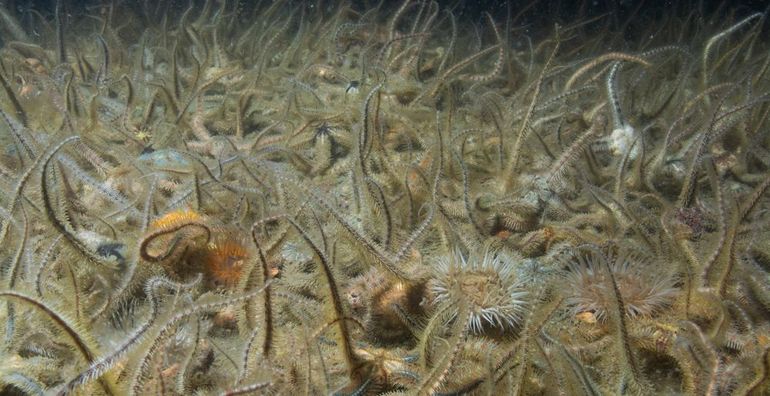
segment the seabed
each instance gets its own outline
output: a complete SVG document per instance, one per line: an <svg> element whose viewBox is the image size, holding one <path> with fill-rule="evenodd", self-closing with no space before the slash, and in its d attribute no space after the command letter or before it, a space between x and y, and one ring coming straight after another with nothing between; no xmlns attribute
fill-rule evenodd
<svg viewBox="0 0 770 396"><path fill-rule="evenodd" d="M86 1L7 1L0 4L0 327L0 395L286 395L770 395L770 31L766 5L699 2L500 2L481 5L459 1Z"/></svg>

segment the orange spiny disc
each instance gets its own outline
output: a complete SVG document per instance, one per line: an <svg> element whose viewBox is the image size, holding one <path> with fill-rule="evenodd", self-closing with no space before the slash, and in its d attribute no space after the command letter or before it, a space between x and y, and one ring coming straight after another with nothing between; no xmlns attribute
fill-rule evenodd
<svg viewBox="0 0 770 396"><path fill-rule="evenodd" d="M196 222L201 221L202 216L196 212L188 209L179 209L170 212L152 221L150 227L154 230L171 228L183 223Z"/></svg>
<svg viewBox="0 0 770 396"><path fill-rule="evenodd" d="M209 277L214 283L228 287L236 286L242 275L245 263L249 256L248 251L244 244L236 239L228 238L208 245L203 256L203 264Z"/></svg>

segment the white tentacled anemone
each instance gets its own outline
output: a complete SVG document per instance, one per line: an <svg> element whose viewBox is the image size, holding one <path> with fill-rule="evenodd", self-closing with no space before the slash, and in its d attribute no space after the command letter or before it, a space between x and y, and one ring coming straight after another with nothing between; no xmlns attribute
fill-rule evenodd
<svg viewBox="0 0 770 396"><path fill-rule="evenodd" d="M515 256L487 250L483 255L473 254L467 259L458 251L440 257L437 261L435 278L431 281L430 288L433 295L433 302L437 305L448 303L458 307L462 303L467 304L470 314L468 327L473 334L482 334L491 327L505 332L514 328L521 323L522 316L527 311L526 291L517 283L514 271Z"/></svg>

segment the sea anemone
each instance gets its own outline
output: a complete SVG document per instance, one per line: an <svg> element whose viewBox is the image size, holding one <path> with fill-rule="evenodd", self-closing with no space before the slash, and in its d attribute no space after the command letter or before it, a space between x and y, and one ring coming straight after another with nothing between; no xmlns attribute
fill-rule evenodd
<svg viewBox="0 0 770 396"><path fill-rule="evenodd" d="M467 304L470 313L469 328L473 334L482 334L491 327L496 328L504 332L514 328L521 323L522 316L527 310L526 297L528 293L515 280L513 264L517 260L514 256L487 250L482 256L472 255L467 258L457 251L451 254L440 257L437 262L435 279L432 280L429 287L432 294L434 303L438 305L448 303L458 306L462 303Z"/></svg>
<svg viewBox="0 0 770 396"><path fill-rule="evenodd" d="M632 318L653 316L672 303L678 292L676 285L676 278L669 275L664 272L650 271L651 268L661 268L653 263L654 259L643 253L627 247L620 246L601 249L594 247L580 247L568 253L562 258L568 269L564 277L567 296L566 302L575 316L591 312L598 322L606 321L608 311L612 309L615 298L612 285L608 276L607 267L611 270L625 307L626 315Z"/></svg>

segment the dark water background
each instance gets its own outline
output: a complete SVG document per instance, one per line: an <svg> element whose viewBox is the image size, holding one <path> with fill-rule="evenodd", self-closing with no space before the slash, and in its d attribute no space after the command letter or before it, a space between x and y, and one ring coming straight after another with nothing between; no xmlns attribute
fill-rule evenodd
<svg viewBox="0 0 770 396"><path fill-rule="evenodd" d="M452 9L458 20L474 23L478 26L484 26L484 13L489 12L497 22L514 20L512 27L522 37L526 36L535 41L552 33L555 24L566 25L603 15L613 19L615 32L623 30L625 41L614 41L606 50L627 51L626 43L636 43L640 38L634 32L648 31L649 26L668 14L674 13L685 19L692 11L697 15L712 15L710 21L700 21L705 25L718 22L718 15L731 20L738 20L755 12L767 12L770 2L766 0L724 1L702 0L680 1L642 1L626 0L616 1L598 0L576 1L546 1L464 0L445 1L438 0L441 9ZM16 10L19 19L25 29L35 37L34 26L35 13L51 19L55 13L57 4L61 4L65 28L69 20L84 14L94 15L112 2L101 0L71 1L52 0L10 0L1 2L7 9ZM148 15L147 10L167 9L171 15L179 16L190 6L202 8L206 0L125 0L116 2L123 5L134 5L138 14L150 19L158 19L161 15ZM364 0L352 0L353 8L362 12L378 5L380 1ZM288 0L298 6L303 3L319 4L323 8L333 9L338 2L334 0L306 1ZM392 14L403 2L394 0L383 0L383 16ZM254 0L239 0L243 10L244 19L248 17L250 10L260 1ZM524 42L513 37L512 46L522 46ZM770 24L764 24L765 32L770 28ZM215 8L219 2L214 0Z"/></svg>
<svg viewBox="0 0 770 396"><path fill-rule="evenodd" d="M738 17L759 11L765 11L770 3L766 0L722 1L709 0L677 1L645 1L627 0L615 1L599 0L577 1L550 1L546 0L533 2L528 1L482 0L459 0L451 1L441 0L437 2L444 8L454 9L458 17L480 20L485 12L490 12L496 20L503 20L509 14L514 16L522 10L527 9L520 21L525 24L529 23L558 22L565 24L579 20L582 16L589 17L611 12L620 20L626 20L630 17L648 22L661 14L686 10L704 10L706 15L718 12L727 14L728 10L735 10ZM44 14L48 13L53 14L58 0L8 0L0 2L10 9L14 9L21 14L25 15L34 10ZM159 3L169 3L169 9L185 10L192 2L197 6L202 6L206 0L151 0L123 0L116 3L127 4L135 3L139 9L143 2L152 5ZM88 0L84 1L62 1L67 13L83 13L111 2L101 0ZM352 0L356 8L364 10L377 5L377 1ZM398 8L402 1L384 0L384 7ZM245 8L258 2L257 0L239 0ZM319 3L314 1L290 0L289 3ZM336 4L334 0L320 0L321 5Z"/></svg>

